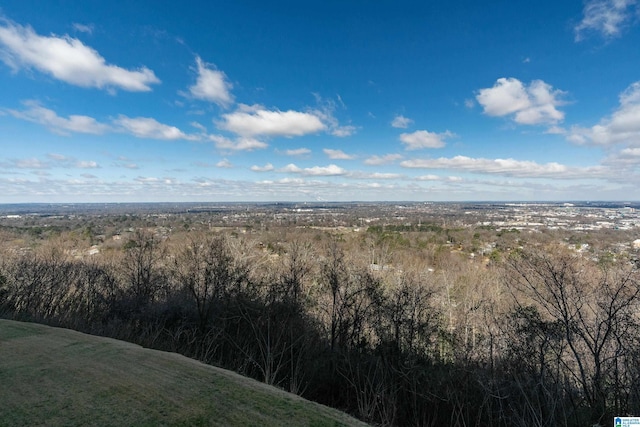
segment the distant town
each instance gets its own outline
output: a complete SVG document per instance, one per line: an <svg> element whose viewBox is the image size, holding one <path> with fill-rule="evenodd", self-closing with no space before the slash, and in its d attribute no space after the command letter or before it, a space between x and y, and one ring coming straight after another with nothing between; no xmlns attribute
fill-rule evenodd
<svg viewBox="0 0 640 427"><path fill-rule="evenodd" d="M337 203L144 203L72 204L0 204L0 225L7 226L33 225L44 226L54 226L67 223L71 220L96 219L101 217L118 216L129 218L145 218L160 223L188 219L195 222L200 221L212 226L266 226L270 224L303 226L346 227L357 230L372 225L415 225L419 227L422 223L436 224L443 227L462 227L479 226L526 231L554 230L591 231L607 229L614 230L632 230L640 226L640 202L562 202L458 203L393 202L367 203Z"/></svg>

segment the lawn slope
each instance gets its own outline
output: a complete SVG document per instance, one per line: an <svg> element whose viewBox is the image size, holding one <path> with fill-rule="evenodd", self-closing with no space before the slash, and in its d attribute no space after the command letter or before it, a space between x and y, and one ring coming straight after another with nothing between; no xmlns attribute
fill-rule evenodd
<svg viewBox="0 0 640 427"><path fill-rule="evenodd" d="M147 349L129 343L36 324L0 320L0 426L39 425L55 426L82 425L143 426L172 425L269 426L321 426L364 425L343 413L306 400L231 372L210 366L176 354Z"/></svg>

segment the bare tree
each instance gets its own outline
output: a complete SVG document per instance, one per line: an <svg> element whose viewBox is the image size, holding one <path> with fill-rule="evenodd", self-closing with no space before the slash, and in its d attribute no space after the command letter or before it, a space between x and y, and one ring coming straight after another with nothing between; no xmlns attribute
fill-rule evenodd
<svg viewBox="0 0 640 427"><path fill-rule="evenodd" d="M198 325L202 331L207 330L213 317L215 308L226 295L235 283L244 278L244 272L236 267L234 260L229 252L225 238L219 236L199 235L192 238L175 259L174 269L179 286L188 291L195 303L198 316Z"/></svg>
<svg viewBox="0 0 640 427"><path fill-rule="evenodd" d="M125 254L122 262L123 272L127 286L126 291L132 296L133 310L139 310L155 299L166 284L166 274L161 270L162 264L165 254L164 249L159 238L149 232L137 230L125 246Z"/></svg>
<svg viewBox="0 0 640 427"><path fill-rule="evenodd" d="M626 373L631 361L631 348L626 346L629 335L636 336L639 332L637 317L640 289L637 271L627 265L614 270L599 268L582 259L566 254L552 256L545 253L523 253L511 261L512 279L510 283L515 291L516 303L522 307L533 304L541 314L541 319L529 323L538 326L539 333L556 334L561 331L563 342L562 353L559 358L569 386L574 385L575 389L565 390L576 408L584 406L590 409L590 422L599 422L616 412L623 413L628 409L622 395L629 393L632 386Z"/></svg>

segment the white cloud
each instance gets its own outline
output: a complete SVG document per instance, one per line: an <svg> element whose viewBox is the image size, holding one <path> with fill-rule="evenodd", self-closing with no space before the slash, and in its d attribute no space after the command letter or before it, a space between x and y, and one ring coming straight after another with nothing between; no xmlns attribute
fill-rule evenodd
<svg viewBox="0 0 640 427"><path fill-rule="evenodd" d="M99 165L94 161L78 161L76 164L77 169L78 168L85 169L92 169L99 168Z"/></svg>
<svg viewBox="0 0 640 427"><path fill-rule="evenodd" d="M137 182L145 184L148 184L159 183L163 181L159 178L155 177L147 177L139 176L134 180Z"/></svg>
<svg viewBox="0 0 640 427"><path fill-rule="evenodd" d="M399 128L406 129L409 125L413 123L413 120L408 118L401 115L396 115L398 116L395 116L391 123L391 126L395 128Z"/></svg>
<svg viewBox="0 0 640 427"><path fill-rule="evenodd" d="M113 90L117 88L128 91L151 91L150 85L161 82L150 69L143 67L137 70L129 70L113 65L107 64L105 59L95 50L83 44L80 40L68 36L40 36L29 26L24 27L7 20L0 18L0 59L15 71L24 68L34 68L51 75L55 78L73 85Z"/></svg>
<svg viewBox="0 0 640 427"><path fill-rule="evenodd" d="M440 176L432 174L427 174L429 175L424 175L416 177L415 179L418 181L437 181L442 179Z"/></svg>
<svg viewBox="0 0 640 427"><path fill-rule="evenodd" d="M347 137L352 135L357 131L357 127L350 125L340 125L339 121L335 116L336 111L338 108L345 109L346 107L340 96L337 94L337 102L332 99L324 99L318 94L314 94L318 107L310 112L319 118L326 127L328 132L332 135L338 137Z"/></svg>
<svg viewBox="0 0 640 427"><path fill-rule="evenodd" d="M53 166L69 168L92 169L100 168L97 162L93 161L83 160L78 160L72 157L68 157L57 153L50 153L46 156L52 161L56 163Z"/></svg>
<svg viewBox="0 0 640 427"><path fill-rule="evenodd" d="M289 164L284 167L278 170L278 172L285 173L294 173L303 175L308 176L333 176L346 175L348 171L334 164L322 167L320 166L316 166L308 168L301 168L294 164Z"/></svg>
<svg viewBox="0 0 640 427"><path fill-rule="evenodd" d="M41 170L54 168L77 169L94 169L101 168L97 162L88 160L79 160L72 157L68 157L57 153L49 153L47 156L48 160L44 161L37 158L15 159L4 162L0 162L0 168L13 169L24 169Z"/></svg>
<svg viewBox="0 0 640 427"><path fill-rule="evenodd" d="M94 29L94 25L92 24L88 24L73 23L72 25L75 30L79 32L90 34L92 34Z"/></svg>
<svg viewBox="0 0 640 427"><path fill-rule="evenodd" d="M412 133L402 133L400 136L400 140L405 146L406 150L416 150L426 148L440 148L445 146L444 139L450 138L456 135L448 131L440 134L424 130L420 130Z"/></svg>
<svg viewBox="0 0 640 427"><path fill-rule="evenodd" d="M288 156L305 156L311 153L311 150L307 148L298 148L296 149L289 149L285 150L284 154Z"/></svg>
<svg viewBox="0 0 640 427"><path fill-rule="evenodd" d="M586 2L583 11L583 18L579 24L574 27L576 41L583 40L585 32L595 32L599 33L606 38L611 38L619 36L625 25L632 19L637 10L636 8L637 0L591 0Z"/></svg>
<svg viewBox="0 0 640 427"><path fill-rule="evenodd" d="M376 179L387 180L403 178L401 174L393 173L384 173L376 172L374 173L352 173L349 177L360 179Z"/></svg>
<svg viewBox="0 0 640 427"><path fill-rule="evenodd" d="M190 135L186 134L176 127L160 123L152 118L141 117L131 118L121 115L117 119L113 121L114 125L124 132L129 133L136 137L141 138L168 140L177 140L179 139L194 140L200 139L197 135Z"/></svg>
<svg viewBox="0 0 640 427"><path fill-rule="evenodd" d="M63 161L67 160L67 157L63 155L56 153L50 153L46 156L55 161Z"/></svg>
<svg viewBox="0 0 640 427"><path fill-rule="evenodd" d="M332 127L330 131L331 135L338 137L347 137L352 135L356 132L357 128L355 126L349 125L344 125L340 126L336 126Z"/></svg>
<svg viewBox="0 0 640 427"><path fill-rule="evenodd" d="M268 144L253 138L241 137L236 139L235 141L225 137L218 135L209 135L209 139L214 142L215 146L219 149L223 150L240 151L252 151L258 149L263 149L268 147Z"/></svg>
<svg viewBox="0 0 640 427"><path fill-rule="evenodd" d="M14 162L15 167L22 169L46 169L50 168L50 164L46 162L42 162L42 161L36 158L30 158L26 159L19 159Z"/></svg>
<svg viewBox="0 0 640 427"><path fill-rule="evenodd" d="M260 166L254 165L250 168L252 171L259 172L267 172L272 171L274 170L274 166L270 163L268 163L263 166Z"/></svg>
<svg viewBox="0 0 640 427"><path fill-rule="evenodd" d="M633 83L623 91L619 97L620 105L625 106L640 104L640 81Z"/></svg>
<svg viewBox="0 0 640 427"><path fill-rule="evenodd" d="M344 175L348 172L339 166L332 164L328 166L316 166L309 168L305 168L302 173L305 175L322 176L329 176Z"/></svg>
<svg viewBox="0 0 640 427"><path fill-rule="evenodd" d="M320 176L331 176L344 175L348 172L346 170L334 164L329 165L324 167L316 166L310 168L306 168L302 170L303 175Z"/></svg>
<svg viewBox="0 0 640 427"><path fill-rule="evenodd" d="M233 98L230 92L232 85L228 81L225 74L221 71L207 67L207 64L203 62L201 58L197 55L196 61L198 76L195 84L189 88L189 94L195 98L216 103L221 106L225 107L229 105L233 102Z"/></svg>
<svg viewBox="0 0 640 427"><path fill-rule="evenodd" d="M330 159L337 160L350 160L355 158L355 156L347 154L341 150L329 149L323 149L323 151Z"/></svg>
<svg viewBox="0 0 640 427"><path fill-rule="evenodd" d="M567 132L567 130L559 126L552 126L548 128L544 133L548 134L565 135Z"/></svg>
<svg viewBox="0 0 640 427"><path fill-rule="evenodd" d="M439 200L443 201L496 200L513 200L515 195L522 200L547 200L588 199L613 200L628 199L629 194L635 194L640 178L639 174L617 178L605 177L609 182L597 181L585 184L581 181L556 181L503 178L495 175L482 179L445 175L439 180L431 182L412 179L367 181L290 175L278 180L243 181L197 176L183 181L151 174L140 175L137 179L121 176L114 179L97 178L86 174L87 170L80 170L77 177L54 178L52 174L46 175L46 171L34 170L27 173L17 173L13 176L0 175L0 184L5 201L17 203L39 201L50 203L124 201L229 201L246 200L246 194L252 194L255 201L341 200L350 202L356 193L359 200ZM352 178L350 173L344 178Z"/></svg>
<svg viewBox="0 0 640 427"><path fill-rule="evenodd" d="M615 171L615 175L623 180L628 178L633 175L637 175L638 168L640 165L640 148L624 148L618 152L610 155L601 162L608 167L611 171Z"/></svg>
<svg viewBox="0 0 640 427"><path fill-rule="evenodd" d="M530 105L529 97L522 82L514 78L500 78L492 88L481 89L476 97L477 101L483 106L485 114L493 116L504 116L528 108Z"/></svg>
<svg viewBox="0 0 640 427"><path fill-rule="evenodd" d="M564 113L556 109L564 103L559 99L564 93L563 91L555 90L548 84L540 80L533 80L527 88L520 80L513 78L499 78L492 88L486 88L479 90L476 99L483 108L485 114L492 116L504 116L513 115L513 119L516 123L529 125L546 124L555 124L564 120Z"/></svg>
<svg viewBox="0 0 640 427"><path fill-rule="evenodd" d="M604 118L597 124L589 128L577 126L572 127L567 134L567 139L572 142L578 144L608 145L618 143L623 143L640 146L640 81L632 84L619 96L620 105L616 111L609 117Z"/></svg>
<svg viewBox="0 0 640 427"><path fill-rule="evenodd" d="M55 111L45 108L35 101L25 101L23 104L28 108L22 111L12 110L7 110L10 114L17 118L42 125L54 132L60 134L67 135L72 132L78 133L95 134L97 135L102 134L110 130L108 125L100 123L91 117L82 115L71 115L67 118L58 116Z"/></svg>
<svg viewBox="0 0 640 427"><path fill-rule="evenodd" d="M227 159L226 158L216 163L216 167L221 168L232 168L234 167L232 163Z"/></svg>
<svg viewBox="0 0 640 427"><path fill-rule="evenodd" d="M195 121L191 122L190 121L190 125L195 128L199 130L203 133L206 133L207 131L206 127L199 123Z"/></svg>
<svg viewBox="0 0 640 427"><path fill-rule="evenodd" d="M371 165L380 165L389 164L394 162L403 158L403 156L399 154L388 154L383 156L374 155L364 160L364 164Z"/></svg>
<svg viewBox="0 0 640 427"><path fill-rule="evenodd" d="M222 115L223 121L217 124L220 128L247 137L260 135L269 136L283 136L288 137L301 136L318 132L326 129L326 126L317 115L290 110L282 112L277 110L273 111L267 110L260 106L242 106L236 112Z"/></svg>
<svg viewBox="0 0 640 427"><path fill-rule="evenodd" d="M400 163L402 167L410 168L443 169L463 170L471 172L491 174L498 174L516 177L552 178L565 179L593 178L602 175L605 169L599 166L583 168L571 167L554 162L544 164L540 164L532 161L522 161L511 159L498 159L472 158L464 156L456 156L452 158L424 159L419 159L407 160Z"/></svg>
<svg viewBox="0 0 640 427"><path fill-rule="evenodd" d="M278 169L278 172L287 173L299 173L303 170L294 164L292 163L291 163L282 168Z"/></svg>

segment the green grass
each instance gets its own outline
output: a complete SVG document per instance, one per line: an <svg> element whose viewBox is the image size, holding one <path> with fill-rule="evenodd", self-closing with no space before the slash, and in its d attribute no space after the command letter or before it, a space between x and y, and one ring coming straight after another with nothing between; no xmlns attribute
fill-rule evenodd
<svg viewBox="0 0 640 427"><path fill-rule="evenodd" d="M210 366L176 354L147 349L129 343L36 324L0 320L0 426L85 426L89 425L110 426L149 426L168 425L191 426L347 426L363 424L343 413L225 370Z"/></svg>

